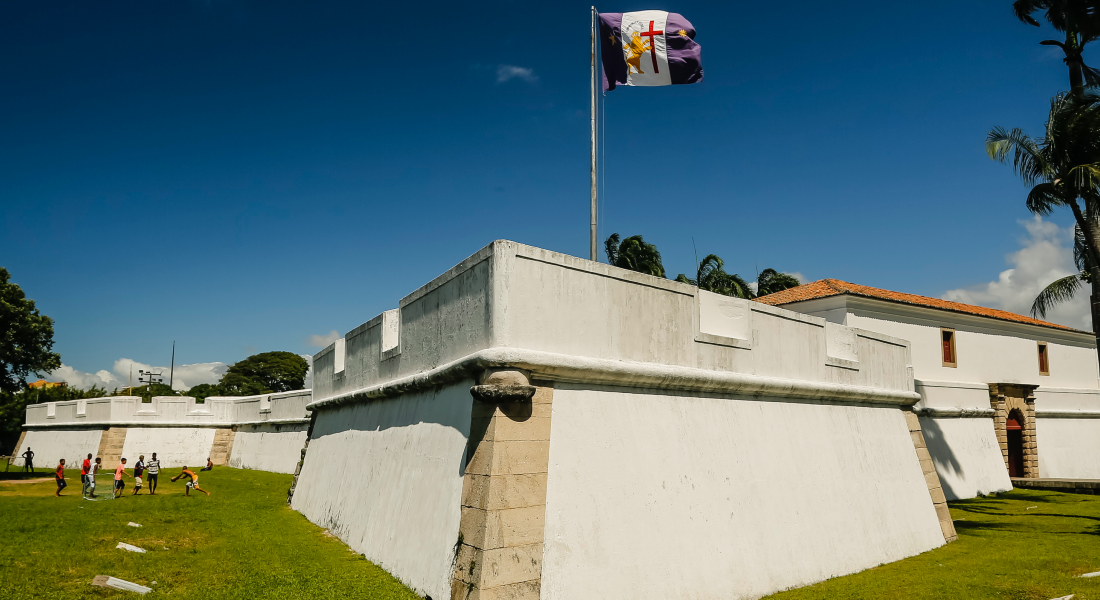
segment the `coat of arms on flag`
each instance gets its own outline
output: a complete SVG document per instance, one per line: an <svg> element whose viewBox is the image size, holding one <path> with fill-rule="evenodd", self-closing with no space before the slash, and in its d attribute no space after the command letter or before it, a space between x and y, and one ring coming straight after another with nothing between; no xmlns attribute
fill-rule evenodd
<svg viewBox="0 0 1100 600"><path fill-rule="evenodd" d="M680 14L652 10L624 13L599 13L599 21L601 54L603 67L603 90L614 90L617 84L636 86L656 86L695 83L702 80L701 47L694 41L695 28Z"/></svg>

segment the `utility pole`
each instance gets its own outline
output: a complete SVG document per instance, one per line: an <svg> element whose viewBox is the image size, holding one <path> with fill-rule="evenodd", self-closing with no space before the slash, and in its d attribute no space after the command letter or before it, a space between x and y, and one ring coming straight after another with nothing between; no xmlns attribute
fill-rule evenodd
<svg viewBox="0 0 1100 600"><path fill-rule="evenodd" d="M170 370L170 382L169 387L172 389L174 394L173 382L174 374L174 355L175 341L173 341L172 346L172 350Z"/></svg>
<svg viewBox="0 0 1100 600"><path fill-rule="evenodd" d="M597 221L598 217L597 184L598 177L597 172L597 153L596 78L597 71L596 62L596 34L598 14L595 7L591 6L590 36L591 48L590 65L591 69L590 78L590 139L591 145L590 168L590 214L590 260L597 261Z"/></svg>

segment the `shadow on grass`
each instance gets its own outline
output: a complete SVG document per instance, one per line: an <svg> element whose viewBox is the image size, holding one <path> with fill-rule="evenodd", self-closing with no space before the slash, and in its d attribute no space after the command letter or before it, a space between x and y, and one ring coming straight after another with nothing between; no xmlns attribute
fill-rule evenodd
<svg viewBox="0 0 1100 600"><path fill-rule="evenodd" d="M30 472L14 471L4 472L0 471L0 481L11 480L21 480L28 479L47 478L52 476L52 472L43 469L35 472Z"/></svg>

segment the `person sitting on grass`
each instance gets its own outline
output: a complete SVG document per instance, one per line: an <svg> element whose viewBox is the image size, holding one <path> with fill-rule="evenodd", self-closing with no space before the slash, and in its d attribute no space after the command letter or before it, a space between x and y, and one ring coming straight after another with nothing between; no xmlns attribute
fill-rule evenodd
<svg viewBox="0 0 1100 600"><path fill-rule="evenodd" d="M137 495L142 487L142 475L145 469L144 455L140 455L138 460L134 467L134 472L135 487L132 495Z"/></svg>
<svg viewBox="0 0 1100 600"><path fill-rule="evenodd" d="M118 498L123 495L124 485L122 478L124 475L129 476L125 471L125 467L127 459L122 457L120 463L115 471L114 486L114 498Z"/></svg>
<svg viewBox="0 0 1100 600"><path fill-rule="evenodd" d="M189 496L189 492L192 488L205 493L208 497L211 493L205 490L204 490L198 486L198 478L196 474L185 466L182 469L181 474L171 479L173 483L182 477L186 476L190 479L186 482L185 495Z"/></svg>
<svg viewBox="0 0 1100 600"><path fill-rule="evenodd" d="M55 471L55 477L57 485L57 490L55 494L56 497L60 497L62 489L67 486L64 476L65 459L61 459Z"/></svg>
<svg viewBox="0 0 1100 600"><path fill-rule="evenodd" d="M211 471L213 467L213 465L212 460L208 457L207 463L205 467L201 469L200 468L200 472L205 471Z"/></svg>

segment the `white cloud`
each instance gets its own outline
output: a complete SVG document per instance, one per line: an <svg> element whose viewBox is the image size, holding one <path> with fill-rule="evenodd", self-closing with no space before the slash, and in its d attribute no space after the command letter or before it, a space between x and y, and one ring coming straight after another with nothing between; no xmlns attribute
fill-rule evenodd
<svg viewBox="0 0 1100 600"><path fill-rule="evenodd" d="M961 289L949 290L942 295L943 299L1005 310L1024 315L1030 315L1030 308L1036 296L1048 285L1055 280L1078 272L1072 261L1072 245L1073 227L1063 228L1053 223L1047 222L1036 216L1032 220L1019 222L1027 229L1027 237L1021 239L1022 249L1005 257L1012 268L1001 272L997 280ZM1058 305L1046 314L1046 320L1063 325L1087 331L1092 331L1091 317L1088 304L1089 292L1088 287L1082 287L1071 300Z"/></svg>
<svg viewBox="0 0 1100 600"><path fill-rule="evenodd" d="M342 337L336 330L333 330L327 334L321 335L314 334L309 336L307 340L308 345L320 348L325 348Z"/></svg>
<svg viewBox="0 0 1100 600"><path fill-rule="evenodd" d="M218 362L177 365L173 374L168 366L155 366L139 362L126 358L120 358L114 362L113 371L101 370L95 373L82 372L66 365L48 375L46 379L52 381L65 381L75 387L86 388L96 385L111 390L130 385L132 368L133 385L141 385L138 379L141 371L162 373L165 384L171 379L174 390L184 391L203 383L216 383L229 367L224 363Z"/></svg>
<svg viewBox="0 0 1100 600"><path fill-rule="evenodd" d="M798 272L787 272L786 274L791 276L798 280L800 284L805 284L808 280L802 273Z"/></svg>
<svg viewBox="0 0 1100 600"><path fill-rule="evenodd" d="M503 83L515 78L521 79L530 83L534 83L538 77L534 74L533 69L511 65L500 64L497 68L497 79L498 83Z"/></svg>

